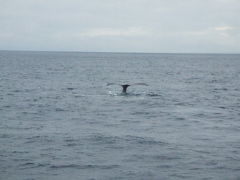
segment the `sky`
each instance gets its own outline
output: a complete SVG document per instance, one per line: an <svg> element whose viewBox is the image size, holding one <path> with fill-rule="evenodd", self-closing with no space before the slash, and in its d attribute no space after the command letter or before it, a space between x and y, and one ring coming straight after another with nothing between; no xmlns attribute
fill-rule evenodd
<svg viewBox="0 0 240 180"><path fill-rule="evenodd" d="M94 52L145 52L168 53L240 53L240 0L0 0L0 50L30 50L53 51L71 51Z"/></svg>

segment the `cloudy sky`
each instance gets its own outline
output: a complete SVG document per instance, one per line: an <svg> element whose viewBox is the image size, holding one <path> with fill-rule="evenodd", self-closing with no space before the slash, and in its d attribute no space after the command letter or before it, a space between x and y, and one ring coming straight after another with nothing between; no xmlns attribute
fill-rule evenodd
<svg viewBox="0 0 240 180"><path fill-rule="evenodd" d="M240 53L240 0L0 0L0 50L34 50L75 51L83 51L124 52L152 52L169 53L173 52L188 53Z"/></svg>

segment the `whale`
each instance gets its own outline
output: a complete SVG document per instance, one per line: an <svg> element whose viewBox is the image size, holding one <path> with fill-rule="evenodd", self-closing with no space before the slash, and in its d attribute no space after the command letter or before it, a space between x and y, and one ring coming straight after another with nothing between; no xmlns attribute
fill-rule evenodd
<svg viewBox="0 0 240 180"><path fill-rule="evenodd" d="M148 86L149 85L145 83L141 83L127 84L121 84L111 83L107 83L107 86L114 85L120 85L122 88L122 93L125 94L127 93L127 89L129 86L140 85Z"/></svg>

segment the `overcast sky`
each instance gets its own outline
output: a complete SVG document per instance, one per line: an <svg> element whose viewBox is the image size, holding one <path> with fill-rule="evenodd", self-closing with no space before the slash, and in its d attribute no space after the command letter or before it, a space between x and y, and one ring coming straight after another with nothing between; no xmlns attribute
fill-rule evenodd
<svg viewBox="0 0 240 180"><path fill-rule="evenodd" d="M37 50L94 51L115 52L154 52L167 53L171 52L192 53L240 53L240 0L0 0L0 50Z"/></svg>

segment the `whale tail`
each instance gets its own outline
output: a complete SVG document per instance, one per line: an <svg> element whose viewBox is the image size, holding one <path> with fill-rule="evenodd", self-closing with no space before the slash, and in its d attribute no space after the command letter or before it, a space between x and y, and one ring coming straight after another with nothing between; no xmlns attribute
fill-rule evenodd
<svg viewBox="0 0 240 180"><path fill-rule="evenodd" d="M131 85L126 84L125 85L121 85L123 89L122 88L122 93L127 93L127 88Z"/></svg>
<svg viewBox="0 0 240 180"><path fill-rule="evenodd" d="M137 85L141 85L148 86L148 84L144 83L135 83L130 85L128 84L122 84L124 85L112 83L107 83L107 86L114 85L118 85L122 86L122 93L127 93L127 88L130 86Z"/></svg>

